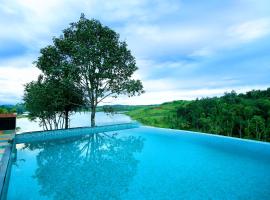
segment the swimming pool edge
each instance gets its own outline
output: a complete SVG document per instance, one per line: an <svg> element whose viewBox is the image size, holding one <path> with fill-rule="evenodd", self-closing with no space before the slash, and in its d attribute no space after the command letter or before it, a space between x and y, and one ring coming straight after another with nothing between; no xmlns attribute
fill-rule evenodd
<svg viewBox="0 0 270 200"><path fill-rule="evenodd" d="M6 198L9 182L11 170L12 160L12 154L14 147L15 149L15 143L13 138L12 143L10 146L6 147L4 154L1 160L0 171L0 192L1 190L0 196L0 200L6 200Z"/></svg>
<svg viewBox="0 0 270 200"><path fill-rule="evenodd" d="M216 134L212 133L214 134L203 132L193 131L181 129L164 128L160 127L156 127L152 126L142 125L142 127L150 128L163 129L172 130L178 132L178 131L181 132L194 133L192 134L204 135L208 136L221 138L230 140L234 140L242 142L254 143L258 144L269 145L270 147L270 142L263 141L259 141L250 139L242 138L235 137L222 135Z"/></svg>

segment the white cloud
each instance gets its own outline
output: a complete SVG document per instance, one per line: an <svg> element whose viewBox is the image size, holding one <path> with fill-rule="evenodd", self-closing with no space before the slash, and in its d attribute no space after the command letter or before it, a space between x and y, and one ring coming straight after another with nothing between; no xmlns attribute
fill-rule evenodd
<svg viewBox="0 0 270 200"><path fill-rule="evenodd" d="M260 18L262 19L258 19L244 22L233 26L228 29L228 35L234 39L236 41L241 41L245 42L252 41L256 39L260 38L269 34L270 34L270 18Z"/></svg>
<svg viewBox="0 0 270 200"><path fill-rule="evenodd" d="M0 94L0 103L16 103L21 101L24 89L24 85L29 82L33 80L36 80L40 72L37 68L35 68L30 64L29 66L29 61L30 60L21 58L22 59L18 59L15 61L11 61L1 62L0 65L0 87L1 85Z"/></svg>
<svg viewBox="0 0 270 200"><path fill-rule="evenodd" d="M226 87L218 88L214 89L204 88L199 89L177 90L157 91L153 92L149 92L145 93L140 96L130 97L132 98L123 97L119 99L110 99L103 103L104 104L115 104L136 105L161 104L162 103L177 100L194 100L197 98L221 96L226 92L230 92L233 90L237 92L238 93L244 93L251 90L256 89L265 89L268 87L265 85L256 85L256 86L249 87L251 86L233 87L234 88Z"/></svg>
<svg viewBox="0 0 270 200"><path fill-rule="evenodd" d="M137 59L139 69L134 76L142 80L147 93L130 101L123 98L123 102L144 104L175 99L193 98L204 94L211 95L224 92L226 85L238 87L240 83L233 78L234 74L226 74L230 80L226 80L217 76L215 70L209 70L210 75L206 76L200 69L210 69L217 68L218 61L211 64L211 59L219 59L218 55L226 53L242 45L256 41L269 36L270 30L269 13L267 9L267 2L242 1L232 4L228 3L225 8L222 2L213 4L209 2L197 3L179 1L151 0L110 0L77 0L49 0L45 1L37 0L30 0L26 1L16 0L0 1L0 44L9 41L14 41L27 47L24 57L14 57L10 60L4 59L0 60L0 79L1 89L0 93L1 99L17 100L21 98L24 83L36 79L38 72L31 64L37 57L39 49L49 44L53 36L58 36L65 27L71 22L78 20L80 13L84 12L88 18L96 18L120 33L122 39L127 40L128 45ZM216 10L206 12L203 8L211 8ZM228 55L225 59L231 59Z"/></svg>
<svg viewBox="0 0 270 200"><path fill-rule="evenodd" d="M192 57L206 57L210 56L214 54L213 49L212 50L208 47L203 47L203 48L196 50L189 55Z"/></svg>
<svg viewBox="0 0 270 200"><path fill-rule="evenodd" d="M126 39L130 48L134 52L136 56L142 59L148 56L162 56L172 54L179 54L177 55L186 54L190 54L198 49L203 48L208 45L209 41L217 38L217 32L211 27L205 27L198 25L193 25L171 24L141 24L133 23L128 25L127 25L120 30L122 34L122 38Z"/></svg>
<svg viewBox="0 0 270 200"><path fill-rule="evenodd" d="M197 69L200 67L197 63L193 63L185 60L173 61L167 61L159 62L154 60L146 59L141 59L137 61L137 65L139 69L136 73L136 78L142 79L144 82L148 80L155 79L165 78L164 77L170 78L173 80L174 77L171 75L181 74L181 76L187 76L191 74ZM169 77L166 76L171 76Z"/></svg>

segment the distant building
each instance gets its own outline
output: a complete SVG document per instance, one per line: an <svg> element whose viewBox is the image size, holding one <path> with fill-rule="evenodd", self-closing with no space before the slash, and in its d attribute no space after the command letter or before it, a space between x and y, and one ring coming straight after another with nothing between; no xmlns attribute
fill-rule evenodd
<svg viewBox="0 0 270 200"><path fill-rule="evenodd" d="M15 130L16 128L16 114L0 114L0 130Z"/></svg>

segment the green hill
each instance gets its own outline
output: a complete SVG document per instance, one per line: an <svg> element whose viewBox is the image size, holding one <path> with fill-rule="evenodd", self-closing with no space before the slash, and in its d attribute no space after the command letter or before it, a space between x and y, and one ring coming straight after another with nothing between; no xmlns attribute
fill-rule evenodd
<svg viewBox="0 0 270 200"><path fill-rule="evenodd" d="M174 101L155 106L140 108L125 113L134 119L146 125L168 128L190 130L224 135L236 137L253 139L266 141L270 141L270 87L266 90L255 90L248 92L245 94L237 94L233 91L230 93L225 93L223 97L204 98L191 101Z"/></svg>
<svg viewBox="0 0 270 200"><path fill-rule="evenodd" d="M179 108L183 107L189 103L189 101L184 101L180 100L180 101L167 102L160 105L152 106L145 106L142 108L137 109L130 111L125 114L129 115L132 118L146 125L159 127L168 128L176 128L172 122L176 112Z"/></svg>

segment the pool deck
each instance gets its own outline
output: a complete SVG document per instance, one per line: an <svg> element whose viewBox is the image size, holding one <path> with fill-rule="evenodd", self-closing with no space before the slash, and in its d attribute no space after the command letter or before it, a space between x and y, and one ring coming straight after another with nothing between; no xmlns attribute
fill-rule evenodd
<svg viewBox="0 0 270 200"><path fill-rule="evenodd" d="M7 188L7 183L9 178L9 174L7 173L11 170L7 170L10 168L9 166L11 162L10 162L12 146L13 146L13 142L9 142L12 141L14 139L15 135L15 130L4 130L6 131L0 130L0 196L1 194L0 199L3 200L5 199L5 191Z"/></svg>
<svg viewBox="0 0 270 200"><path fill-rule="evenodd" d="M0 129L0 155L1 165L2 163L2 159L6 149L10 147L11 147L12 144L8 142L11 141L15 136L15 132L14 130L10 130L2 131Z"/></svg>

